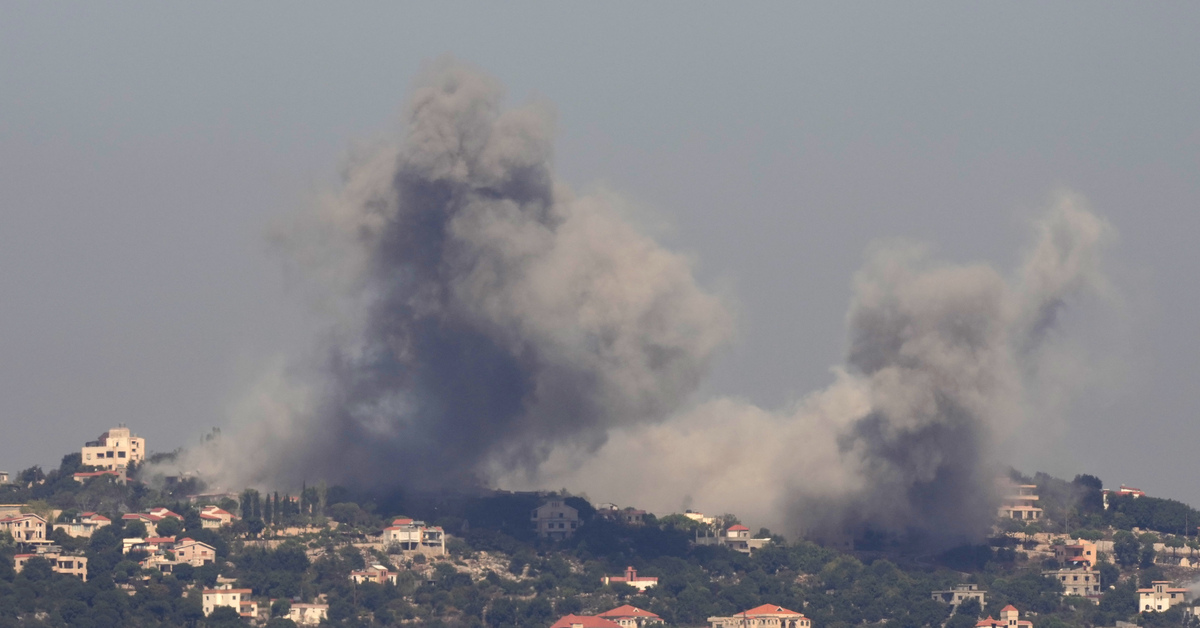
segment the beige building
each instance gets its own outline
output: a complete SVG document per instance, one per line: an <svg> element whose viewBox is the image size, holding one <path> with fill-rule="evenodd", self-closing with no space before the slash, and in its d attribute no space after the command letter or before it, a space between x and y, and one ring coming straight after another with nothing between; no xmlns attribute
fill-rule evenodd
<svg viewBox="0 0 1200 628"><path fill-rule="evenodd" d="M200 513L201 522L204 529L218 529L218 528L231 525L235 518L233 514L214 505L204 506Z"/></svg>
<svg viewBox="0 0 1200 628"><path fill-rule="evenodd" d="M531 519L539 537L557 539L564 539L572 536L580 523L577 509L565 504L561 499L554 499L543 504L531 512Z"/></svg>
<svg viewBox="0 0 1200 628"><path fill-rule="evenodd" d="M10 478L9 473L4 471L0 471L0 485L9 484L10 482Z"/></svg>
<svg viewBox="0 0 1200 628"><path fill-rule="evenodd" d="M734 615L730 617L708 617L709 628L811 628L811 621L802 614L779 606L766 604Z"/></svg>
<svg viewBox="0 0 1200 628"><path fill-rule="evenodd" d="M81 578L85 583L87 579L87 565L88 559L84 556L74 556L51 552L43 554L19 554L14 557L14 571L20 573L31 558L43 558L50 563L52 571L57 573L75 576Z"/></svg>
<svg viewBox="0 0 1200 628"><path fill-rule="evenodd" d="M209 563L214 563L216 559L216 555L215 548L205 543L197 541L186 537L176 542L174 551L176 562L185 562L195 567L199 567Z"/></svg>
<svg viewBox="0 0 1200 628"><path fill-rule="evenodd" d="M1044 571L1043 575L1060 581L1064 588L1063 595L1076 595L1076 596L1097 598L1101 595L1099 571L1084 567L1066 568L1055 570ZM1080 565L1085 564L1080 561Z"/></svg>
<svg viewBox="0 0 1200 628"><path fill-rule="evenodd" d="M298 625L316 625L328 618L328 604L292 603L288 613L288 618Z"/></svg>
<svg viewBox="0 0 1200 628"><path fill-rule="evenodd" d="M977 584L960 584L955 586L948 590L932 591L932 599L949 605L952 607L956 607L963 602L970 599L974 599L978 601L981 608L986 606L986 591L979 589Z"/></svg>
<svg viewBox="0 0 1200 628"><path fill-rule="evenodd" d="M124 468L134 462L142 462L145 458L145 439L133 435L130 429L122 425L104 432L97 440L86 442L82 449L82 464L112 470Z"/></svg>
<svg viewBox="0 0 1200 628"><path fill-rule="evenodd" d="M441 527L433 526L428 526L422 521L417 521L407 518L398 518L393 521L392 525L384 529L381 539L384 544L396 544L404 551L413 551L433 555L445 555L445 533Z"/></svg>
<svg viewBox="0 0 1200 628"><path fill-rule="evenodd" d="M53 528L62 530L68 535L72 537L77 537L90 538L97 529L111 525L111 520L104 516L93 512L86 512L79 515L69 522L61 523L54 523Z"/></svg>
<svg viewBox="0 0 1200 628"><path fill-rule="evenodd" d="M385 584L389 583L393 585L397 583L398 572L393 572L381 565L376 564L361 571L351 571L350 578L357 584L362 584L368 582L374 582L380 584Z"/></svg>
<svg viewBox="0 0 1200 628"><path fill-rule="evenodd" d="M663 623L661 617L651 612L629 605L624 605L602 613L596 616L613 622L624 628L643 628Z"/></svg>
<svg viewBox="0 0 1200 628"><path fill-rule="evenodd" d="M223 606L232 608L243 617L254 618L258 615L258 604L249 598L253 592L249 589L235 589L228 585L224 585L214 589L204 589L202 597L202 608L205 616L209 616L219 607Z"/></svg>
<svg viewBox="0 0 1200 628"><path fill-rule="evenodd" d="M1096 543L1084 540L1079 540L1067 545L1054 545L1055 559L1064 564L1073 563L1084 563L1090 568L1095 568L1097 559L1097 547Z"/></svg>
<svg viewBox="0 0 1200 628"><path fill-rule="evenodd" d="M1171 581L1154 581L1151 588L1143 589L1138 589L1139 597L1139 612L1154 612L1167 611L1170 607L1187 602L1188 589L1171 587Z"/></svg>
<svg viewBox="0 0 1200 628"><path fill-rule="evenodd" d="M17 543L47 544L51 542L47 539L47 521L37 514L16 514L0 518L0 530L7 531Z"/></svg>
<svg viewBox="0 0 1200 628"><path fill-rule="evenodd" d="M1009 485L1009 489L1006 493L998 510L998 517L1027 521L1032 521L1040 519L1044 510L1036 506L1039 497L1036 493L1037 485Z"/></svg>

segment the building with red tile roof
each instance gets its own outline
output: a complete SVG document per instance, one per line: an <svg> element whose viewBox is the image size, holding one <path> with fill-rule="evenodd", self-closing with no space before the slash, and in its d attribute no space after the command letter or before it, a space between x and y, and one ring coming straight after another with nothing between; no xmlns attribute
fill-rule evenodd
<svg viewBox="0 0 1200 628"><path fill-rule="evenodd" d="M661 617L654 613L629 605L624 605L596 615L599 617L615 622L623 628L642 628L645 626L662 623Z"/></svg>
<svg viewBox="0 0 1200 628"><path fill-rule="evenodd" d="M1188 589L1171 587L1171 581L1154 581L1151 588L1138 589L1139 597L1139 612L1156 612L1165 611L1175 605L1187 602Z"/></svg>
<svg viewBox="0 0 1200 628"><path fill-rule="evenodd" d="M621 628L620 624L598 616L583 616L570 614L561 618L549 627L552 628Z"/></svg>
<svg viewBox="0 0 1200 628"><path fill-rule="evenodd" d="M728 617L708 617L710 628L811 628L811 620L800 613L775 605L765 604Z"/></svg>
<svg viewBox="0 0 1200 628"><path fill-rule="evenodd" d="M1006 605L999 613L1001 619L995 619L990 616L976 623L976 628L1032 628L1032 622L1019 619L1019 610L1012 605Z"/></svg>
<svg viewBox="0 0 1200 628"><path fill-rule="evenodd" d="M658 582L658 577L648 577L638 576L636 570L631 566L628 565L623 576L602 576L601 580L603 585L618 584L626 584L635 588L641 591L657 586Z"/></svg>

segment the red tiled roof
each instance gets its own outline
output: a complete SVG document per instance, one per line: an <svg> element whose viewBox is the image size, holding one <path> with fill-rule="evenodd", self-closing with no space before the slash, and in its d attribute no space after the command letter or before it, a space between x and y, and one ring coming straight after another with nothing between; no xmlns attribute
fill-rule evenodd
<svg viewBox="0 0 1200 628"><path fill-rule="evenodd" d="M749 531L749 528L739 524L731 526L727 529L730 531Z"/></svg>
<svg viewBox="0 0 1200 628"><path fill-rule="evenodd" d="M1010 604L1001 609L1001 612L1012 611L1017 611L1019 612L1017 608Z"/></svg>
<svg viewBox="0 0 1200 628"><path fill-rule="evenodd" d="M620 624L597 616L580 616L571 614L561 618L549 627L552 628L569 628L572 626L581 626L584 628L620 628Z"/></svg>
<svg viewBox="0 0 1200 628"><path fill-rule="evenodd" d="M776 605L765 604L758 607L744 611L735 615L735 617L752 617L764 615L790 615L799 617L803 616L802 614Z"/></svg>
<svg viewBox="0 0 1200 628"><path fill-rule="evenodd" d="M658 615L630 605L624 605L599 614L598 617L618 617L622 618L631 617L637 617L659 619Z"/></svg>

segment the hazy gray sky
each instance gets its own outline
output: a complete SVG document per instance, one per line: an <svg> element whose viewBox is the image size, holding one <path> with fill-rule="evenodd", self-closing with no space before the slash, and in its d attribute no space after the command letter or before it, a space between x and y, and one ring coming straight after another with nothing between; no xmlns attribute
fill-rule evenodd
<svg viewBox="0 0 1200 628"><path fill-rule="evenodd" d="M1192 481L1200 404L1200 290L1196 289L1200 195L1200 7L1192 3L923 4L724 5L689 3L355 5L280 3L129 4L9 3L0 5L0 422L0 469L14 472L35 463L54 467L61 455L120 421L129 424L158 452L190 443L224 418L268 363L311 351L317 324L263 236L270 224L334 185L347 148L393 130L406 93L423 62L447 52L482 68L507 85L512 102L547 99L558 111L557 168L576 187L609 187L643 207L658 238L697 258L700 279L733 295L739 317L738 341L719 361L704 392L739 395L772 407L830 383L829 367L841 363L850 283L870 242L891 237L929 242L941 258L1013 266L1027 237L1026 224L1061 187L1080 192L1120 233L1108 267L1124 300L1115 310L1071 314L1100 380L1059 424L1034 426L1024 438L1042 444L1013 456L1025 472L1083 473L1200 504L1200 486Z"/></svg>

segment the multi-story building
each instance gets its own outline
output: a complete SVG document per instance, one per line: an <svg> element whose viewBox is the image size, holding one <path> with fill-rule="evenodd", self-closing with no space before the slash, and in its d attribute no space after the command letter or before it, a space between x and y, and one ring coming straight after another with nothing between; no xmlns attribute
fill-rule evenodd
<svg viewBox="0 0 1200 628"><path fill-rule="evenodd" d="M1097 555L1097 545L1093 542L1082 540L1078 540L1073 543L1065 545L1057 545L1053 546L1056 560L1064 564L1071 563L1085 563L1087 567L1092 568L1096 567Z"/></svg>
<svg viewBox="0 0 1200 628"><path fill-rule="evenodd" d="M1171 581L1154 581L1151 588L1138 589L1139 597L1139 612L1152 612L1165 611L1174 605L1185 603L1187 599L1188 589L1171 587Z"/></svg>
<svg viewBox="0 0 1200 628"><path fill-rule="evenodd" d="M1104 509L1109 509L1109 499L1110 495L1114 495L1118 497L1125 496L1131 496L1136 499L1144 496L1147 494L1140 489L1126 486L1122 484L1118 490L1112 490L1106 489L1102 490L1103 505Z"/></svg>
<svg viewBox="0 0 1200 628"><path fill-rule="evenodd" d="M657 586L658 582L658 577L646 577L638 576L636 570L631 566L627 566L623 576L602 576L601 580L603 585L618 584L624 584L636 588L642 592L649 588Z"/></svg>
<svg viewBox="0 0 1200 628"><path fill-rule="evenodd" d="M0 530L7 531L17 543L46 544L50 543L47 537L47 521L39 515L22 513L0 518Z"/></svg>
<svg viewBox="0 0 1200 628"><path fill-rule="evenodd" d="M564 539L572 536L580 524L578 510L568 505L559 499L554 499L543 504L531 512L531 519L539 537L557 539Z"/></svg>
<svg viewBox="0 0 1200 628"><path fill-rule="evenodd" d="M224 585L213 589L204 589L202 596L202 608L205 616L209 616L219 607L223 606L232 608L243 617L254 618L258 615L258 603L250 599L252 593L251 589L235 589L228 585Z"/></svg>
<svg viewBox="0 0 1200 628"><path fill-rule="evenodd" d="M1002 503L998 510L998 517L1028 521L1039 520L1042 516L1044 510L1036 506L1039 497L1036 493L1037 485L1012 485L1003 498Z"/></svg>
<svg viewBox="0 0 1200 628"><path fill-rule="evenodd" d="M53 572L80 577L85 583L87 579L87 567L88 559L84 556L65 555L58 552L47 552L43 554L18 554L14 556L14 571L20 573L25 567L28 561L35 558L42 558L48 561Z"/></svg>
<svg viewBox="0 0 1200 628"><path fill-rule="evenodd" d="M206 564L215 562L216 558L216 552L215 548L205 543L186 537L176 542L174 550L176 561L181 562L185 562L195 567L202 566Z"/></svg>
<svg viewBox="0 0 1200 628"><path fill-rule="evenodd" d="M709 617L707 620L711 628L811 628L811 621L802 614L779 606L767 604L727 617Z"/></svg>
<svg viewBox="0 0 1200 628"><path fill-rule="evenodd" d="M111 525L111 520L104 516L93 512L86 512L80 514L68 522L54 524L52 528L62 530L68 535L72 537L77 537L90 538L95 531L102 527Z"/></svg>
<svg viewBox="0 0 1200 628"><path fill-rule="evenodd" d="M981 608L986 606L986 591L979 589L977 584L960 584L955 586L948 590L932 591L932 599L949 605L952 607L956 607L963 602L970 599L974 599L978 601Z"/></svg>
<svg viewBox="0 0 1200 628"><path fill-rule="evenodd" d="M1084 597L1098 598L1101 594L1099 572L1090 568L1086 563L1081 560L1073 563L1078 566L1053 570L1043 571L1043 575L1060 581L1064 588L1063 595L1072 595Z"/></svg>
<svg viewBox="0 0 1200 628"><path fill-rule="evenodd" d="M422 521L417 521L407 518L397 518L383 531L382 540L385 544L396 544L404 551L417 551L425 554L440 555L445 555L445 533L441 527L433 526L428 526Z"/></svg>
<svg viewBox="0 0 1200 628"><path fill-rule="evenodd" d="M133 435L129 428L122 425L104 432L97 440L86 442L82 449L82 464L109 470L115 470L127 467L131 463L145 461L145 439Z"/></svg>

